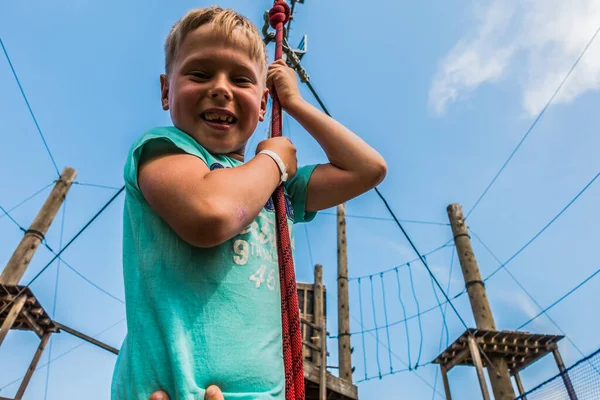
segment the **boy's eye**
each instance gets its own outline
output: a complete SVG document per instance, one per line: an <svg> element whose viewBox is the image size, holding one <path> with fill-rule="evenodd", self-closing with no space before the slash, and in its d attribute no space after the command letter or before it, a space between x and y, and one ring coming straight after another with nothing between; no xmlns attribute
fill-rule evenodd
<svg viewBox="0 0 600 400"><path fill-rule="evenodd" d="M188 74L196 78L200 79L205 80L210 78L208 74L202 72L196 71L195 71Z"/></svg>
<svg viewBox="0 0 600 400"><path fill-rule="evenodd" d="M234 83L239 84L252 84L253 82L253 80L247 77L242 76L240 77L235 77L233 80Z"/></svg>

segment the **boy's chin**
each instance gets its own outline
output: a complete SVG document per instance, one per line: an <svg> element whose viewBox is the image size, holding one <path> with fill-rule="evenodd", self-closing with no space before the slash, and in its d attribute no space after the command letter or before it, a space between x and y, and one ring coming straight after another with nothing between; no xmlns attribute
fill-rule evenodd
<svg viewBox="0 0 600 400"><path fill-rule="evenodd" d="M247 141L247 140L242 143L238 140L233 140L234 138L229 135L216 135L212 132L207 132L199 130L191 134L188 132L195 140L211 154L233 155L238 154L243 157L244 151Z"/></svg>
<svg viewBox="0 0 600 400"><path fill-rule="evenodd" d="M207 140L203 141L197 139L198 143L203 146L206 150L212 154L227 155L239 154L239 155L243 156L245 147L245 143L241 144L237 143L226 143L213 140Z"/></svg>

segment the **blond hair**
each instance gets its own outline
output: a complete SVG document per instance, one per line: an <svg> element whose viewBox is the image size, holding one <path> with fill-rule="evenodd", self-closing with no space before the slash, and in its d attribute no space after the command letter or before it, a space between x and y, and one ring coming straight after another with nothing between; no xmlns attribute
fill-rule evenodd
<svg viewBox="0 0 600 400"><path fill-rule="evenodd" d="M211 23L216 31L222 34L230 40L232 40L233 32L237 29L249 39L249 52L252 58L260 63L263 71L266 71L267 59L265 45L258 29L252 22L242 15L230 9L224 9L218 6L210 6L212 7L194 9L190 11L182 18L174 24L166 39L165 46L165 70L167 75L169 75L178 54L179 49L185 38L189 33L203 25Z"/></svg>

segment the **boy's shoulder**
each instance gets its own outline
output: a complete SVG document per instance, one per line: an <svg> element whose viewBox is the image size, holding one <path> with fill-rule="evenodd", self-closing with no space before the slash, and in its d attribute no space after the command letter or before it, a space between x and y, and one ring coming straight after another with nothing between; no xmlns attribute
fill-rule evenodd
<svg viewBox="0 0 600 400"><path fill-rule="evenodd" d="M154 154L158 154L171 151L176 148L179 151L199 158L212 170L220 168L232 167L237 166L239 162L224 155L212 154L192 137L183 131L174 126L157 126L147 130L137 137L132 143L128 152L124 167L125 180L136 181L138 167L144 151L148 151Z"/></svg>
<svg viewBox="0 0 600 400"><path fill-rule="evenodd" d="M198 143L197 143L188 135L174 126L157 126L149 129L140 134L133 142L130 147L129 152L130 156L138 149L144 146L145 144L154 140L160 140L174 142L182 142L192 144L192 142L201 147Z"/></svg>
<svg viewBox="0 0 600 400"><path fill-rule="evenodd" d="M178 148L180 151L197 156L207 162L219 156L214 156L191 136L174 126L159 126L148 129L138 136L131 145L128 154L128 162L137 162L142 151L151 148L154 150L161 149Z"/></svg>

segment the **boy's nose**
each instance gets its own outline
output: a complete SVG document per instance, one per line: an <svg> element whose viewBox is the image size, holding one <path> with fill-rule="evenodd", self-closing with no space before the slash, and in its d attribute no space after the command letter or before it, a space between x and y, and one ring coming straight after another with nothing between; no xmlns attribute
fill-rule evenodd
<svg viewBox="0 0 600 400"><path fill-rule="evenodd" d="M217 99L221 97L227 100L231 100L231 95L228 90L217 89L212 91L211 90L210 97L213 99Z"/></svg>
<svg viewBox="0 0 600 400"><path fill-rule="evenodd" d="M209 91L209 97L213 99L217 99L221 97L227 100L231 100L232 95L227 82L226 79L221 78L215 80L214 84Z"/></svg>

